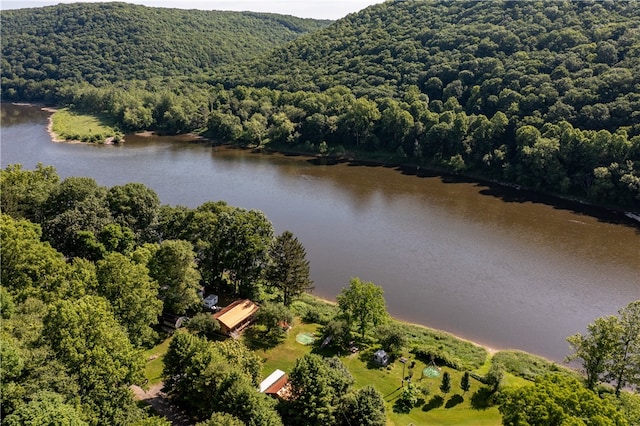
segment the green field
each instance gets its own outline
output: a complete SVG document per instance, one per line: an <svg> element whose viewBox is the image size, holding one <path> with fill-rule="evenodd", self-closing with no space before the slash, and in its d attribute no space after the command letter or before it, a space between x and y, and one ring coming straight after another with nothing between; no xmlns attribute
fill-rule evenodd
<svg viewBox="0 0 640 426"><path fill-rule="evenodd" d="M111 142L117 142L121 140L122 136L118 129L114 126L113 122L102 116L83 114L78 113L65 108L55 112L52 117L52 124L51 129L56 140L74 141L100 143Z"/></svg>
<svg viewBox="0 0 640 426"><path fill-rule="evenodd" d="M159 383L163 380L162 374L164 365L163 360L164 356L167 351L172 338L170 336L158 345L144 352L144 356L146 361L144 372L145 377L147 380L149 385L153 385Z"/></svg>

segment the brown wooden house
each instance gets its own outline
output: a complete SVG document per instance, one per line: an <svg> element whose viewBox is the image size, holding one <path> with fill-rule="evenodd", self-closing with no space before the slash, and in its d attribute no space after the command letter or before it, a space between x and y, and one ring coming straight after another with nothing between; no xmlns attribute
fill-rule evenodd
<svg viewBox="0 0 640 426"><path fill-rule="evenodd" d="M214 318L220 323L222 333L232 337L249 325L254 321L255 315L259 308L255 303L247 299L236 301L214 314Z"/></svg>

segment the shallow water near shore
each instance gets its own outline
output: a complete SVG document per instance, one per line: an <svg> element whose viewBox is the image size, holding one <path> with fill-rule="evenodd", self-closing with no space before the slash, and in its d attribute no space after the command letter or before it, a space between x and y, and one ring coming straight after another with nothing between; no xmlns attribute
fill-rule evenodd
<svg viewBox="0 0 640 426"><path fill-rule="evenodd" d="M278 233L290 229L306 248L317 295L333 300L354 275L383 286L390 313L398 318L444 330L498 349L519 348L560 362L569 351L565 336L584 331L587 324L600 316L612 314L630 302L640 298L640 228L613 215L594 215L574 206L498 187L425 174L417 176L391 167L342 163L320 165L306 157L253 153L249 151L216 147L184 137L127 136L124 144L114 146L52 143L45 129L49 114L37 108L2 104L1 167L18 162L31 169L39 162L55 166L60 176L92 176L101 185L110 186L139 181L156 190L163 203L195 207L209 200L226 200L229 204L265 211Z"/></svg>

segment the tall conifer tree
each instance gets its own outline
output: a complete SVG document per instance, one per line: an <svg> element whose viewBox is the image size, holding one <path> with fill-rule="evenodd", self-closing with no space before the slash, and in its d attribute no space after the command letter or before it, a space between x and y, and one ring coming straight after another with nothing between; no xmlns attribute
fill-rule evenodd
<svg viewBox="0 0 640 426"><path fill-rule="evenodd" d="M267 273L267 279L270 285L278 289L282 292L284 306L289 306L294 298L305 292L313 289L312 282L310 278L310 274L309 263L306 259L306 252L303 246L293 235L290 231L284 231L282 235L278 236L271 250L271 263Z"/></svg>

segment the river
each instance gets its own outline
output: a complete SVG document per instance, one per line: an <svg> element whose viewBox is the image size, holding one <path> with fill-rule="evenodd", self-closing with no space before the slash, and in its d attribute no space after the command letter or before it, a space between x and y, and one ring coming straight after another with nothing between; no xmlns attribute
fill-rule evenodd
<svg viewBox="0 0 640 426"><path fill-rule="evenodd" d="M124 144L114 146L52 143L45 129L49 114L36 107L2 104L1 166L18 163L31 170L39 162L54 166L61 177L89 176L105 187L139 181L155 190L163 203L195 207L209 200L224 200L233 205L265 211L278 233L289 229L306 248L317 295L333 299L353 276L383 286L390 313L395 317L441 329L497 349L516 348L560 361L570 352L565 337L582 331L597 317L612 314L632 301L640 299L640 228L629 223L613 221L605 215L594 215L534 196L477 183L454 180L445 177L404 173L390 166L318 165L306 157L254 153L244 150L215 147L183 137L147 137L127 136Z"/></svg>

